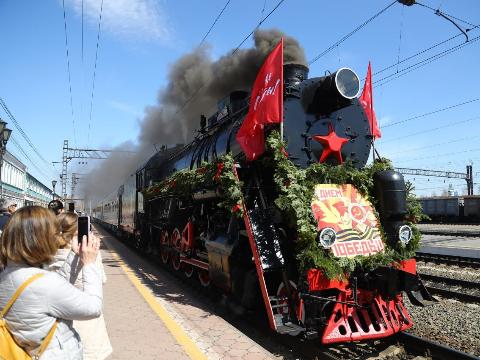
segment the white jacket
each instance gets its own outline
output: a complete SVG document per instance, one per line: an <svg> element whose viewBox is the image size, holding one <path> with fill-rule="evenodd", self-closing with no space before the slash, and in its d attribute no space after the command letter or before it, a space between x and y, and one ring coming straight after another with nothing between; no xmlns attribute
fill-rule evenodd
<svg viewBox="0 0 480 360"><path fill-rule="evenodd" d="M89 320L77 320L73 322L73 326L80 336L83 348L83 354L84 360L105 360L113 351L109 338L103 314L97 318ZM64 265L67 257L70 251L69 249L59 249L55 255L52 263L48 264L48 269L51 271L60 271ZM95 264L100 274L102 274L102 281L104 285L107 279L102 262L101 252L99 252L96 259ZM81 290L83 290L83 281L82 270L77 278L74 285Z"/></svg>
<svg viewBox="0 0 480 360"><path fill-rule="evenodd" d="M6 324L17 342L28 352L33 355L57 319L59 320L58 327L52 340L40 360L77 360L82 359L82 348L79 337L72 325L72 320L83 320L95 318L101 314L102 306L102 279L97 267L93 264L89 264L83 267L83 292L73 286L70 282L74 283L79 271L79 259L74 253L70 252L62 268L57 272L51 272L24 264L9 262L5 268L0 274L0 308L4 307L7 302L22 283L33 275L41 272L45 275L31 283L22 293L5 316Z"/></svg>

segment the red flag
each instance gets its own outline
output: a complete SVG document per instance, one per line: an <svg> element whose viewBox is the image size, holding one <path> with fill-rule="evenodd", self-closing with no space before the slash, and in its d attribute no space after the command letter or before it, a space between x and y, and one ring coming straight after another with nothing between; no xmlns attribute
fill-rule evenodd
<svg viewBox="0 0 480 360"><path fill-rule="evenodd" d="M281 123L283 120L283 38L268 56L257 75L252 91L250 100L249 111L242 124L236 136L236 140L240 145L246 156L247 160L253 161L257 158L265 151L264 138L264 124L273 123Z"/></svg>
<svg viewBox="0 0 480 360"><path fill-rule="evenodd" d="M365 112L370 125L371 133L374 138L381 138L381 133L377 122L376 117L373 106L373 97L371 75L371 66L370 62L369 62L366 80L365 82L363 91L359 99L360 103L362 106Z"/></svg>

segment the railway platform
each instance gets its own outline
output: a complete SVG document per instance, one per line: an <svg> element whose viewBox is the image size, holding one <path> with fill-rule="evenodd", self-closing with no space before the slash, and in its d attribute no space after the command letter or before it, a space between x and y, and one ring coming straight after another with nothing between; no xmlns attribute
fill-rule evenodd
<svg viewBox="0 0 480 360"><path fill-rule="evenodd" d="M419 224L419 228L422 233L421 247L419 252L443 255L448 255L472 258L480 258L480 225L458 225L436 224Z"/></svg>
<svg viewBox="0 0 480 360"><path fill-rule="evenodd" d="M253 339L249 337L218 315L219 301L207 302L204 295L182 283L166 270L149 261L142 258L96 224L95 229L102 241L102 253L107 279L104 289L104 315L113 350L109 360L154 359L287 359L291 357L278 351L269 351ZM259 340L270 346L267 340Z"/></svg>

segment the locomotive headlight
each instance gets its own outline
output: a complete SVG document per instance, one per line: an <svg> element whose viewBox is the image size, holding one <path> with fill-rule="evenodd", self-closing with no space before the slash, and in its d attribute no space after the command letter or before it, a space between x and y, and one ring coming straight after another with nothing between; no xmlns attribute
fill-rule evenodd
<svg viewBox="0 0 480 360"><path fill-rule="evenodd" d="M407 225L404 225L399 228L398 236L399 234L399 239L402 243L406 245L411 240L412 236L412 231L411 227Z"/></svg>
<svg viewBox="0 0 480 360"><path fill-rule="evenodd" d="M325 228L317 235L317 240L319 244L320 245L325 248L329 248L334 245L335 241L336 241L337 235L335 231L331 228Z"/></svg>
<svg viewBox="0 0 480 360"><path fill-rule="evenodd" d="M345 97L347 99L351 99L355 98L358 94L360 89L360 82L358 77L356 73L352 70L348 68L340 68L335 74L335 82L337 89L341 96Z"/></svg>

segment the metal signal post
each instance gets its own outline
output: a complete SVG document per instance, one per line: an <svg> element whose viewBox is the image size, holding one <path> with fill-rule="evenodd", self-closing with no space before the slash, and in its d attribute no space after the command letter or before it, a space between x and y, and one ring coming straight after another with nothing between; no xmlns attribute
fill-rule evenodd
<svg viewBox="0 0 480 360"><path fill-rule="evenodd" d="M473 195L473 176L472 165L466 165L466 173L453 172L447 171L442 171L421 169L403 168L395 168L395 170L405 175L410 175L429 176L436 177L457 178L466 180L467 184L467 195Z"/></svg>
<svg viewBox="0 0 480 360"><path fill-rule="evenodd" d="M67 166L69 161L76 158L81 159L107 159L109 154L116 152L133 153L129 151L107 150L91 149L69 148L68 144L68 140L64 140L63 150L62 155L62 173L60 177L61 178L62 192L64 203L67 199ZM76 182L72 176L72 187L73 189Z"/></svg>

